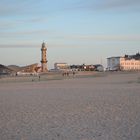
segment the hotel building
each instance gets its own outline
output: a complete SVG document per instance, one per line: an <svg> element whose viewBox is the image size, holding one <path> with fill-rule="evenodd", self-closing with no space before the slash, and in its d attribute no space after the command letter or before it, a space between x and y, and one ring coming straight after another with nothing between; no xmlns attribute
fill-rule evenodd
<svg viewBox="0 0 140 140"><path fill-rule="evenodd" d="M111 57L107 58L107 70L113 71L117 70L130 71L139 71L140 69L140 54L138 53L135 55L126 55L123 57Z"/></svg>

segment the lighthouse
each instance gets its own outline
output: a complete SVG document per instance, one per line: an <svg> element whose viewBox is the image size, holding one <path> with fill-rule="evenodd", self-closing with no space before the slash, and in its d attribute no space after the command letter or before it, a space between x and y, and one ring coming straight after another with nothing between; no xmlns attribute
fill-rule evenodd
<svg viewBox="0 0 140 140"><path fill-rule="evenodd" d="M47 66L47 61L48 63L46 54L47 50L47 46L46 43L43 42L42 44L41 51L41 71L43 72L47 72L48 71Z"/></svg>

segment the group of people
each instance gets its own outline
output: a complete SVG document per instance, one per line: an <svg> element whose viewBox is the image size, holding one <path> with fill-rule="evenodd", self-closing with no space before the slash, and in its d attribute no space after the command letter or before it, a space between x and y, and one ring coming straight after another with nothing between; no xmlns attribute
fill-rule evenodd
<svg viewBox="0 0 140 140"><path fill-rule="evenodd" d="M70 73L67 71L65 72L64 73L63 71L62 76L69 76ZM75 71L74 72L73 70L72 75L75 76Z"/></svg>

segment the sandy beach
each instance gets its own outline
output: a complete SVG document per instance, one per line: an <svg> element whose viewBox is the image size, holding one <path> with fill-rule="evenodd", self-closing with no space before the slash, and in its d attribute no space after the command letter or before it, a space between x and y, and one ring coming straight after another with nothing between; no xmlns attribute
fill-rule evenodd
<svg viewBox="0 0 140 140"><path fill-rule="evenodd" d="M0 140L140 140L140 73L125 73L113 72L115 73L100 74L95 76L87 74L86 76L79 75L79 77L64 78L57 76L56 80L52 78L50 81L45 79L37 82L37 78L31 82L31 78L24 80L19 79L12 82L12 79L0 79Z"/></svg>

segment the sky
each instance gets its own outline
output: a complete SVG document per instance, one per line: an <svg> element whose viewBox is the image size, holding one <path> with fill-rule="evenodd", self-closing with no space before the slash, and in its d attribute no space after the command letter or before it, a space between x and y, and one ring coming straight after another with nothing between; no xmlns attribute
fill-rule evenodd
<svg viewBox="0 0 140 140"><path fill-rule="evenodd" d="M102 64L106 67L106 58L113 56L122 56L126 54L134 54L140 51L140 0L0 0L0 64L9 65L18 65L22 66L31 64L36 63L40 64L41 54L41 45L44 41L47 45L47 51L48 67L53 68L55 62L65 62L69 64Z"/></svg>

